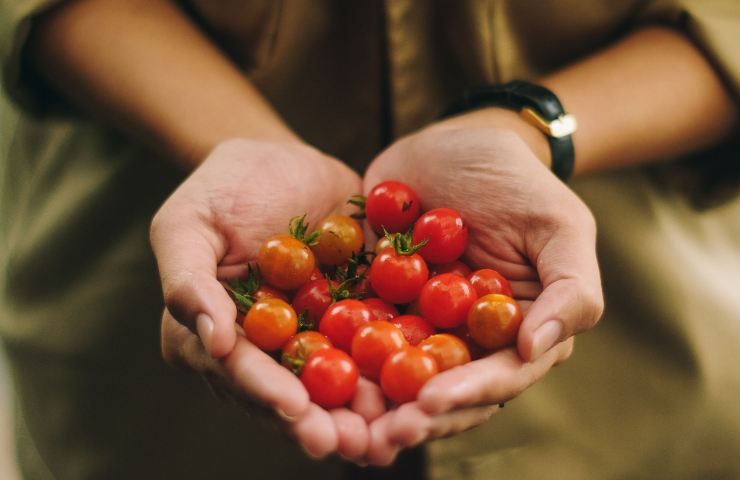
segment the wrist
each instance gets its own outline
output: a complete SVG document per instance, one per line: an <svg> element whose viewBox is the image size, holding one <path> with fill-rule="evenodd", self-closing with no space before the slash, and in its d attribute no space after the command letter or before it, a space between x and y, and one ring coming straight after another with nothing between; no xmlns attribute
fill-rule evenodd
<svg viewBox="0 0 740 480"><path fill-rule="evenodd" d="M491 128L498 128L513 132L523 141L540 161L549 169L551 165L551 152L547 139L544 134L535 127L522 119L518 112L500 107L485 107L452 117L442 122L446 126L458 128L462 127Z"/></svg>

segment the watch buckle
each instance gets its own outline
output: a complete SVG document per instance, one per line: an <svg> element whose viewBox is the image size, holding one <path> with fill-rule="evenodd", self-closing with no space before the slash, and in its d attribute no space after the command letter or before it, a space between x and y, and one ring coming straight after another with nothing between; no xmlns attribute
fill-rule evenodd
<svg viewBox="0 0 740 480"><path fill-rule="evenodd" d="M554 120L549 122L543 118L533 109L529 107L525 107L520 111L520 115L526 122L531 124L550 137L559 138L573 134L577 129L577 122L574 116L569 114L563 114Z"/></svg>

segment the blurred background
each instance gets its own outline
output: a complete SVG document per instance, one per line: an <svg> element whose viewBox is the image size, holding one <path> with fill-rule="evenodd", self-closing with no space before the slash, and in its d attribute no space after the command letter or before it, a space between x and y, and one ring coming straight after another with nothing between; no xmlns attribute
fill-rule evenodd
<svg viewBox="0 0 740 480"><path fill-rule="evenodd" d="M13 432L11 402L11 388L10 381L6 367L6 359L0 343L0 479L7 480L16 480L20 478L17 471L12 436Z"/></svg>

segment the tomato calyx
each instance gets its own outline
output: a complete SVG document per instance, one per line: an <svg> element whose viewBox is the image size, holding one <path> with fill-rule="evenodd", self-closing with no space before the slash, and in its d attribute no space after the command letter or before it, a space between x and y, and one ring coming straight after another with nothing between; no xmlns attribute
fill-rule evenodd
<svg viewBox="0 0 740 480"><path fill-rule="evenodd" d="M367 276L368 272L368 268L376 254L372 251L364 251L364 244L359 252L353 252L350 258L345 265L337 268L334 273L334 280L341 283L335 290L330 286L330 290L335 301L346 298L362 298L362 295L358 293L352 293L350 290L361 283ZM339 291L341 288L347 292L338 292L340 296L335 297L332 290Z"/></svg>
<svg viewBox="0 0 740 480"><path fill-rule="evenodd" d="M310 247L315 246L318 242L321 233L317 231L312 232L311 234L307 234L309 225L306 221L306 213L301 216L297 216L292 218L289 223L289 232L290 236Z"/></svg>
<svg viewBox="0 0 740 480"><path fill-rule="evenodd" d="M295 375L300 375L306 362L308 356L308 352L303 342L299 340L298 345L298 350L297 355L291 355L287 353L283 353L281 357L282 363L288 367Z"/></svg>
<svg viewBox="0 0 740 480"><path fill-rule="evenodd" d="M298 314L298 332L311 331L316 331L316 323L312 321L307 320L308 315L308 311L309 310L305 309Z"/></svg>
<svg viewBox="0 0 740 480"><path fill-rule="evenodd" d="M249 264L247 276L243 281L241 278L233 278L228 280L228 290L232 297L235 301L238 311L243 314L247 312L253 305L256 301L255 294L260 287L262 282L258 267Z"/></svg>
<svg viewBox="0 0 740 480"><path fill-rule="evenodd" d="M425 239L415 244L413 242L412 230L411 229L404 233L400 233L391 234L383 227L384 236L390 241L393 248L398 255L410 256L416 253L428 243L430 239Z"/></svg>
<svg viewBox="0 0 740 480"><path fill-rule="evenodd" d="M358 220L362 220L366 218L365 208L366 202L366 197L363 195L353 195L346 203L358 207L359 211L348 216L354 219Z"/></svg>

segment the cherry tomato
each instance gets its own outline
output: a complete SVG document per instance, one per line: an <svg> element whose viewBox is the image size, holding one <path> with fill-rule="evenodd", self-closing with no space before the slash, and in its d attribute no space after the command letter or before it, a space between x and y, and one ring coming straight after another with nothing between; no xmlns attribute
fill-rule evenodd
<svg viewBox="0 0 740 480"><path fill-rule="evenodd" d="M418 345L421 341L434 334L435 334L435 329L420 316L413 314L404 314L406 315L401 315L391 320L391 323L401 330L409 344L414 345Z"/></svg>
<svg viewBox="0 0 740 480"><path fill-rule="evenodd" d="M386 360L381 370L380 381L382 390L387 397L397 404L401 404L415 400L419 391L428 380L438 373L438 368L432 355L414 346L406 346L401 350L390 355Z"/></svg>
<svg viewBox="0 0 740 480"><path fill-rule="evenodd" d="M481 346L490 350L497 349L510 345L514 343L523 318L520 306L513 298L499 294L489 294L478 299L470 309L467 319L467 325L471 338Z"/></svg>
<svg viewBox="0 0 740 480"><path fill-rule="evenodd" d="M293 299L292 305L297 314L306 314L304 321L307 323L316 325L332 302L333 301L328 282L324 277L304 284L296 293ZM332 286L335 288L338 286L337 282L331 281Z"/></svg>
<svg viewBox="0 0 740 480"><path fill-rule="evenodd" d="M463 341L467 348L471 358L473 360L485 357L489 352L474 341L471 337L466 324L463 324L456 328L451 330L450 333Z"/></svg>
<svg viewBox="0 0 740 480"><path fill-rule="evenodd" d="M332 348L332 345L329 339L320 333L315 331L305 331L298 333L294 336L283 346L282 350L281 363L295 373L299 375L305 363L309 356L318 350Z"/></svg>
<svg viewBox="0 0 740 480"><path fill-rule="evenodd" d="M373 290L369 280L369 266L362 264L357 266L356 274L360 277L356 284L351 287L351 291L356 294L363 298L375 296L375 292Z"/></svg>
<svg viewBox="0 0 740 480"><path fill-rule="evenodd" d="M492 269L482 269L474 271L468 275L467 278L476 290L479 297L490 294L500 294L513 297L513 293L509 282L499 273Z"/></svg>
<svg viewBox="0 0 740 480"><path fill-rule="evenodd" d="M376 382L379 378L381 369L387 357L391 354L402 349L407 343L402 332L392 324L385 321L372 321L357 330L353 339L351 352L353 358L357 364L361 375Z"/></svg>
<svg viewBox="0 0 740 480"><path fill-rule="evenodd" d="M475 290L468 280L463 277L450 273L446 273L429 279L424 286L419 296L419 306L423 316L429 323L438 328L453 328L464 323L471 305L475 302L478 297Z"/></svg>
<svg viewBox="0 0 740 480"><path fill-rule="evenodd" d="M376 185L367 196L365 206L366 219L377 235L383 234L383 227L390 233L404 232L408 230L419 216L420 210L420 202L418 197L408 186L396 181L389 180Z"/></svg>
<svg viewBox="0 0 740 480"><path fill-rule="evenodd" d="M353 219L347 216L334 214L329 216L319 223L315 230L321 234L318 238L318 243L312 247L312 249L319 263L323 265L339 265L349 260L353 253L359 253L364 243L364 236L363 231L359 224Z"/></svg>
<svg viewBox="0 0 740 480"><path fill-rule="evenodd" d="M310 248L300 241L288 235L277 235L268 239L261 247L258 254L258 264L264 280L270 285L283 290L293 290L306 283L311 276L315 266L315 258Z"/></svg>
<svg viewBox="0 0 740 480"><path fill-rule="evenodd" d="M262 300L268 298L277 298L289 303L289 298L286 293L276 289L267 285L262 285L254 292L253 297L256 301Z"/></svg>
<svg viewBox="0 0 740 480"><path fill-rule="evenodd" d="M400 315L395 306L379 298L366 298L361 301L370 309L374 319L377 320L383 320L388 321Z"/></svg>
<svg viewBox="0 0 740 480"><path fill-rule="evenodd" d="M467 278L471 271L470 267L458 260L450 263L443 264L429 265L430 273L430 277L431 277L445 273L451 273L463 277Z"/></svg>
<svg viewBox="0 0 740 480"><path fill-rule="evenodd" d="M312 281L325 278L324 275L317 265L315 266L308 280L308 281Z"/></svg>
<svg viewBox="0 0 740 480"><path fill-rule="evenodd" d="M351 401L356 392L359 375L357 366L352 358L344 352L335 348L319 350L310 355L303 368L300 378L308 393L312 402L326 409L338 408Z"/></svg>
<svg viewBox="0 0 740 480"><path fill-rule="evenodd" d="M419 250L419 254L428 262L436 264L450 263L458 259L464 252L467 246L468 230L460 214L455 210L448 208L436 208L425 213L416 221L413 231L413 243L419 243L428 239L427 244Z"/></svg>
<svg viewBox="0 0 740 480"><path fill-rule="evenodd" d="M440 372L444 371L457 366L462 365L471 361L471 357L467 347L463 340L451 334L442 333L431 336L419 343L418 347L433 356Z"/></svg>
<svg viewBox="0 0 740 480"><path fill-rule="evenodd" d="M357 329L374 319L370 310L365 304L358 300L350 299L346 299L335 303L326 310L319 323L319 331L329 338L329 339L335 347L347 352L351 351L352 340Z"/></svg>
<svg viewBox="0 0 740 480"><path fill-rule="evenodd" d="M387 237L383 236L381 236L376 243L374 250L376 254L380 254L383 250L390 248L393 248L393 245L391 241Z"/></svg>
<svg viewBox="0 0 740 480"><path fill-rule="evenodd" d="M288 303L280 299L274 298L266 298L255 303L245 316L243 323L243 328L247 339L264 351L273 351L279 349L297 332L298 322L296 313Z"/></svg>
<svg viewBox="0 0 740 480"><path fill-rule="evenodd" d="M372 263L369 272L371 286L380 298L395 304L408 303L417 298L428 277L428 268L422 257L416 253L409 255L398 254L393 249L388 249L376 256Z"/></svg>

